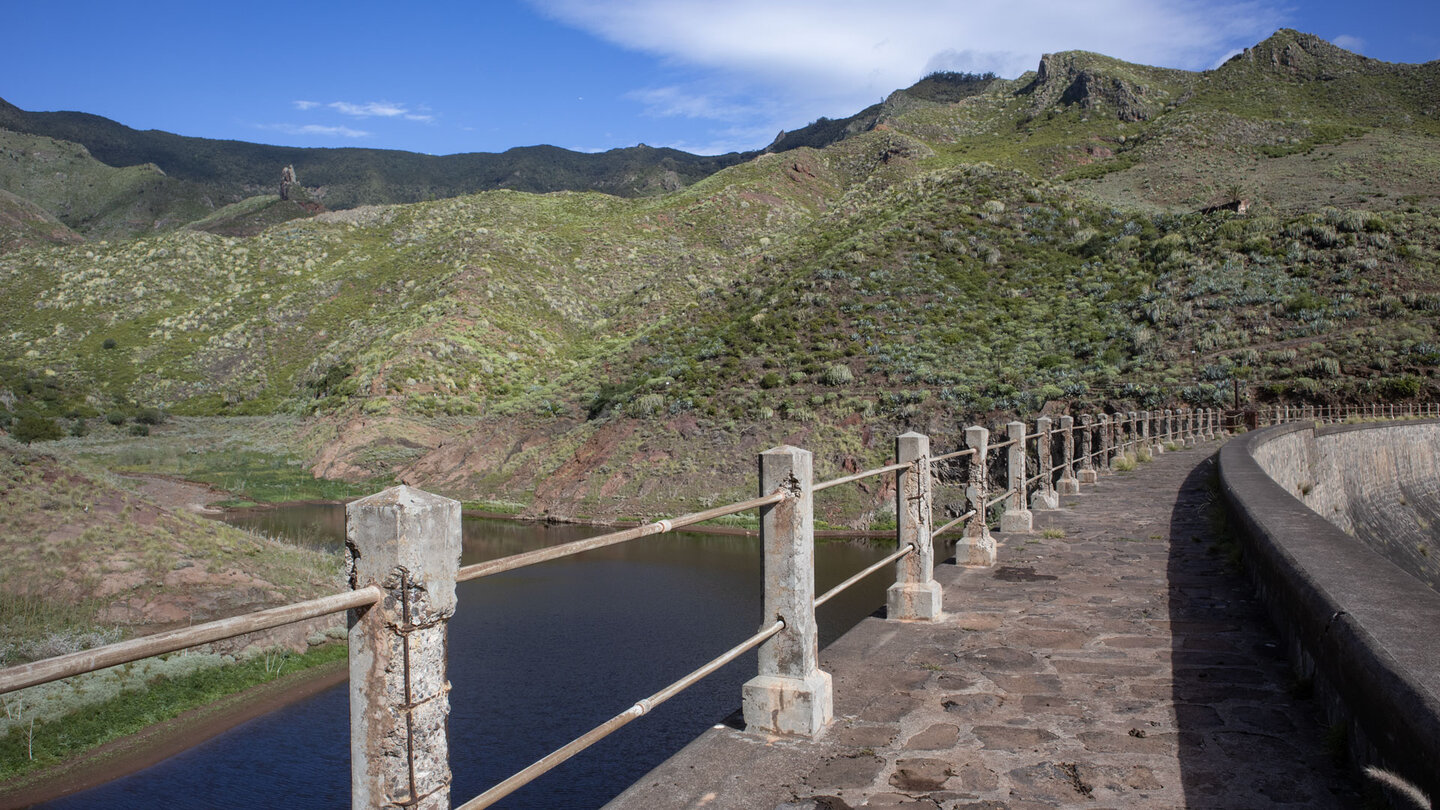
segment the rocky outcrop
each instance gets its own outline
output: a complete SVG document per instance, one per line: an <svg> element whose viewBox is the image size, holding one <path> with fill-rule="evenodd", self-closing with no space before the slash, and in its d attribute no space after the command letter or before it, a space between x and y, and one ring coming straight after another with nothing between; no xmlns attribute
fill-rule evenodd
<svg viewBox="0 0 1440 810"><path fill-rule="evenodd" d="M1056 53L1042 56L1035 80L1019 92L1033 96L1032 106L1036 111L1079 104L1085 111L1112 112L1119 120L1131 122L1147 120L1163 106L1165 100L1149 86L1119 76L1109 75L1095 62L1099 57L1081 52Z"/></svg>
<svg viewBox="0 0 1440 810"><path fill-rule="evenodd" d="M1288 29L1282 29L1264 41L1232 58L1231 62L1241 62L1254 67L1296 79L1329 80L1341 75L1370 67L1379 68L1382 63L1348 51L1314 35Z"/></svg>

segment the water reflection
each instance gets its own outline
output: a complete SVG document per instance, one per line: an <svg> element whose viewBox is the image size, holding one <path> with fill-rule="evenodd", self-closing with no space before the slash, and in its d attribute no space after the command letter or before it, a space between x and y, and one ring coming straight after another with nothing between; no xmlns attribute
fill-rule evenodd
<svg viewBox="0 0 1440 810"><path fill-rule="evenodd" d="M761 563L757 537L679 532L647 538L460 584L456 617L450 622L451 748L454 799L458 805L729 648L761 627ZM213 807L283 806L341 808L349 806L347 690L342 686L237 728L146 771L50 805L54 807L174 807L179 796ZM756 672L753 651L496 806L508 808L599 807L708 727L738 709L741 684ZM462 562L468 564L600 534L603 529L466 518ZM344 529L343 506L307 505L234 515L232 521L257 531L340 552ZM889 578L882 572L820 608L821 643L828 643L881 605ZM817 550L817 592L822 592L885 554L888 549L865 543L821 543Z"/></svg>

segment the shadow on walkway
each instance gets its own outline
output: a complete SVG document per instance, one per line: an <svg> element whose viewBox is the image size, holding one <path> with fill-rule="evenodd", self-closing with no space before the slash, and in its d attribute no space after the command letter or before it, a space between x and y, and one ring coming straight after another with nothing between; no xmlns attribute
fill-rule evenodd
<svg viewBox="0 0 1440 810"><path fill-rule="evenodd" d="M1280 639L1242 570L1225 526L1215 478L1215 455L1200 461L1184 479L1170 515L1168 579L1173 701L1177 729L1180 771L1187 808L1227 808L1293 804L1301 807L1359 806L1357 787L1340 762L1328 752L1326 730L1319 725L1320 711L1288 665Z"/></svg>

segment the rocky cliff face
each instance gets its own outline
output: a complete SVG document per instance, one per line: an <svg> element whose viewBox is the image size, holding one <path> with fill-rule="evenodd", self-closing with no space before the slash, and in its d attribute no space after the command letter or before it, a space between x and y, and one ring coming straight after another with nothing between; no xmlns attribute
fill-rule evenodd
<svg viewBox="0 0 1440 810"><path fill-rule="evenodd" d="M1131 122L1148 120L1162 109L1170 94L1146 84L1107 71L1096 55L1080 52L1067 52L1056 54L1047 54L1042 57L1035 79L1019 92L1032 96L1032 106L1037 111L1078 104L1082 109L1100 114L1114 114L1119 120Z"/></svg>

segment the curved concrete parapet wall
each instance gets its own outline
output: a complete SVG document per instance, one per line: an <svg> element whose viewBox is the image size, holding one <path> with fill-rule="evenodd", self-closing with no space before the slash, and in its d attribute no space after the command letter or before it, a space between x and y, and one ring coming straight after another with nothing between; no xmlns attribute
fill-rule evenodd
<svg viewBox="0 0 1440 810"><path fill-rule="evenodd" d="M1332 524L1361 541L1432 588L1440 592L1440 484L1440 421L1402 423L1342 425L1312 429L1293 429L1255 446L1254 456L1269 476Z"/></svg>
<svg viewBox="0 0 1440 810"><path fill-rule="evenodd" d="M1382 506L1426 487L1433 493L1440 462L1440 422L1349 426L1316 429L1312 423L1294 423L1239 436L1220 450L1221 488L1244 537L1248 567L1263 600L1287 641L1288 652L1301 677L1310 678L1333 723L1346 725L1351 753L1361 761L1389 769L1433 796L1440 795L1440 593L1402 568L1395 538L1372 545L1345 532L1380 534L1386 526ZM1402 534L1416 527L1405 523L1421 510L1400 517ZM1400 494L1386 495L1387 486Z"/></svg>

